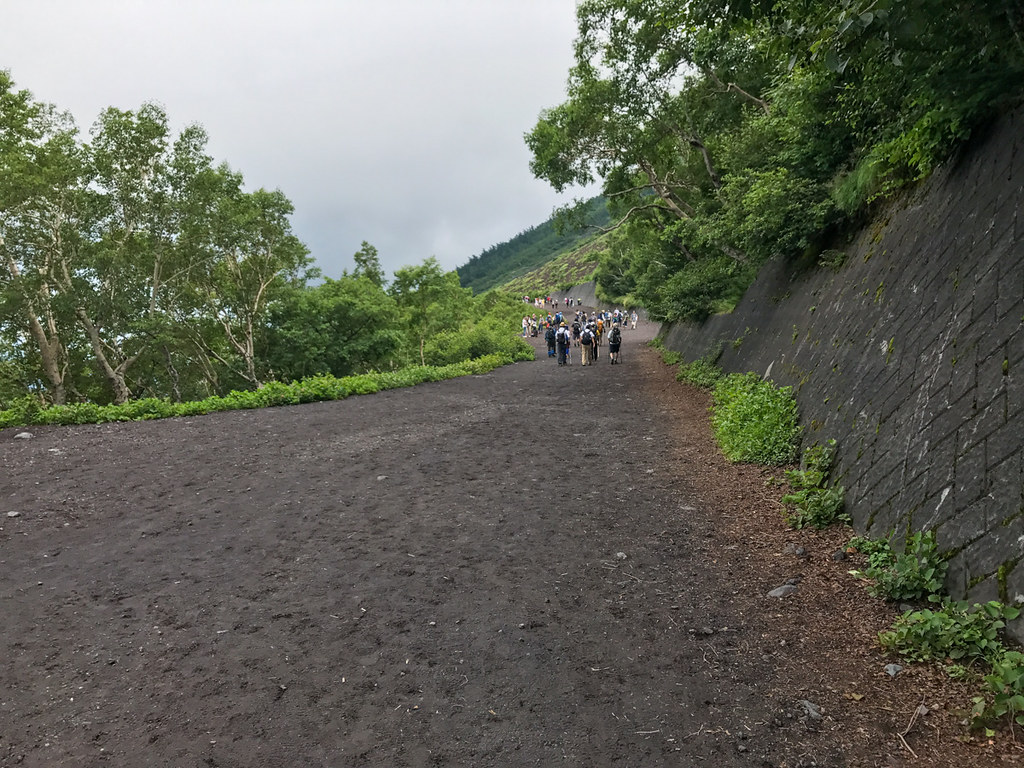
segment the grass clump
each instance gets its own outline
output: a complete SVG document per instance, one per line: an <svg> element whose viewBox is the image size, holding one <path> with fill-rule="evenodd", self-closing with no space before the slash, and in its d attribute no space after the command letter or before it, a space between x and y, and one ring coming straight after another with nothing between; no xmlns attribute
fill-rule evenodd
<svg viewBox="0 0 1024 768"><path fill-rule="evenodd" d="M800 433L797 405L789 387L778 387L752 373L727 375L720 378L713 389L712 424L716 438L726 457L733 462L781 465L792 463L796 458Z"/></svg>
<svg viewBox="0 0 1024 768"><path fill-rule="evenodd" d="M683 381L704 389L712 389L723 375L722 370L712 363L704 359L699 359L689 363L683 362L679 364L676 376L677 381Z"/></svg>

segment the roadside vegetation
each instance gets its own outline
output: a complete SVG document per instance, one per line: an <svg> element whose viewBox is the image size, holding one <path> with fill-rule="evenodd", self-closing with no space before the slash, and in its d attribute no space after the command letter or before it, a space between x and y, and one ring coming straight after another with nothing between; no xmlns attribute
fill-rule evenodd
<svg viewBox="0 0 1024 768"><path fill-rule="evenodd" d="M1002 638L1006 622L1020 618L1021 608L994 601L978 604L949 599L943 588L949 554L939 549L934 530L911 533L898 545L893 535L877 540L853 536L846 552L863 556L866 565L849 573L864 582L870 596L904 605L903 614L878 639L880 646L908 661L937 664L954 678L972 680L978 689L969 713L970 725L991 737L996 727L1007 726L1013 738L1015 726L1024 726L1024 653ZM666 349L659 338L652 342L666 364L677 366L676 378L712 392L711 422L723 454L731 460L779 467L791 463L797 454L800 436L796 403L787 388L780 388L754 374L725 374L715 364L716 350L688 364L678 352ZM783 517L790 528L826 528L836 523L849 523L850 517L843 512L844 489L830 478L837 443L831 440L805 447L799 466L784 469L787 491L782 495Z"/></svg>
<svg viewBox="0 0 1024 768"><path fill-rule="evenodd" d="M938 549L934 531L915 532L907 537L900 553L893 549L893 536L878 540L853 537L849 548L866 556L866 568L850 572L864 581L871 596L891 601L913 601L920 606L906 609L890 629L880 633L879 642L883 648L911 662L925 662L937 665L954 678L973 680L979 690L971 710L971 724L992 734L991 727L1001 725L1024 726L1024 653L1004 641L1002 632L1007 622L1020 618L1021 608L994 601L978 604L950 599L942 589L947 567L947 555Z"/></svg>
<svg viewBox="0 0 1024 768"><path fill-rule="evenodd" d="M511 360L526 352L517 340L522 305L509 295L493 292L476 296L432 258L385 275L376 249L366 242L354 256L354 269L334 278L322 276L291 227L292 204L280 190L246 190L242 174L207 154L207 135L197 124L175 133L163 108L148 103L135 110L105 109L85 137L67 114L18 88L8 73L0 72L0 407L6 423L121 418L171 414L186 404L193 409L255 402L281 391L280 382L389 378L410 367L445 366L489 355Z"/></svg>
<svg viewBox="0 0 1024 768"><path fill-rule="evenodd" d="M769 3L716 0L585 0L577 5L578 34L565 102L544 111L526 137L534 174L560 191L600 181L611 212L610 235L596 273L600 297L612 303L645 307L654 321L696 320L731 308L768 259L783 258L835 264L843 238L871 215L873 203L928 176L938 164L969 142L985 121L1019 98L1024 72L1024 9L1019 2L951 3L940 0L783 0Z"/></svg>
<svg viewBox="0 0 1024 768"><path fill-rule="evenodd" d="M36 398L24 398L0 413L0 428L15 426L100 423L116 421L132 421L201 415L221 411L249 409L344 399L349 396L375 393L380 391L469 375L478 375L518 360L534 359L533 349L523 342L512 354L490 354L442 366L412 366L391 371L368 373L339 378L328 375L318 375L289 383L270 382L255 390L233 391L223 396L213 396L198 401L174 402L166 399L144 398L120 404L98 405L94 403L80 403L43 407Z"/></svg>

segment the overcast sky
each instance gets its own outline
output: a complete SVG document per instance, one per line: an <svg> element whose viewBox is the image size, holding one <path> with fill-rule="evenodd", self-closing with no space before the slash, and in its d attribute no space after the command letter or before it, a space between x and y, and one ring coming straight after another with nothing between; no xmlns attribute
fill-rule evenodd
<svg viewBox="0 0 1024 768"><path fill-rule="evenodd" d="M293 227L327 275L337 277L365 239L377 247L387 272L433 255L448 269L542 221L566 198L531 176L523 134L533 127L541 110L563 102L575 31L574 0L5 0L0 28L0 69L8 69L18 87L73 113L84 135L103 108L134 109L147 100L162 104L176 129L195 122L207 128L210 155L243 173L248 188L280 188L294 203Z"/></svg>

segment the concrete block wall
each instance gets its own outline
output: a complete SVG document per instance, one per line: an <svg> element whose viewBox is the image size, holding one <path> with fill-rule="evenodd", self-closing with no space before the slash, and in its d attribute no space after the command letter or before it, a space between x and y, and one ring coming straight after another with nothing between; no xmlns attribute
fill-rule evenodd
<svg viewBox="0 0 1024 768"><path fill-rule="evenodd" d="M666 346L692 360L721 348L720 366L731 372L755 371L793 388L802 412L806 445L834 437L838 443L836 471L847 490L847 507L859 532L878 537L934 528L941 548L952 553L947 586L954 597L1024 602L1024 300L1024 108L996 122L954 162L937 172L921 189L887 209L849 245L841 246L847 257L839 269L815 268L801 275L785 264L769 264L731 314L713 317L701 325L681 324L663 328Z"/></svg>

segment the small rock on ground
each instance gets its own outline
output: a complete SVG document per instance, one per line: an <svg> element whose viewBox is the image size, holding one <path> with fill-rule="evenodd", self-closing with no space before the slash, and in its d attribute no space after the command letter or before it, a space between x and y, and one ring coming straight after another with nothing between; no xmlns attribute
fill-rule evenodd
<svg viewBox="0 0 1024 768"><path fill-rule="evenodd" d="M803 708L807 715L812 720L822 720L822 710L820 706L808 700L801 700L797 703Z"/></svg>

